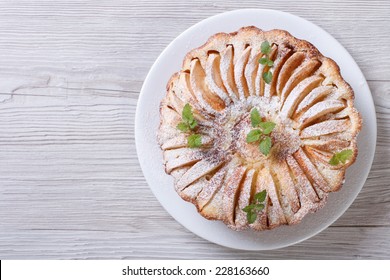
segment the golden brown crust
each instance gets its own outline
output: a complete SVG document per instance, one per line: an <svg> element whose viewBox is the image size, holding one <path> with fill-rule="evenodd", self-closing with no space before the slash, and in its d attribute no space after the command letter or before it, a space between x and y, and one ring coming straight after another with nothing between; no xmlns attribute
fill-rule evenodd
<svg viewBox="0 0 390 280"><path fill-rule="evenodd" d="M224 221L231 229L240 230L249 226L255 230L271 229L284 224L298 224L304 216L321 208L326 202L328 193L336 191L342 187L346 169L357 159L356 137L362 126L362 120L353 103L354 95L351 86L342 78L339 66L331 59L323 56L314 45L304 40L300 40L283 30L264 31L253 26L248 26L231 33L218 33L210 37L206 43L188 53L184 58L181 71L173 74L167 84L167 94L161 103L160 110L161 119L158 135L159 142L164 152L165 171L175 177L175 189L183 199L194 204L201 215L207 219ZM249 112L254 106L259 110L263 119L275 122L277 126L271 135L273 144L269 157L263 156L253 144L246 143L246 135L251 128ZM194 132L202 135L202 147L193 149L187 147L186 136L175 128L180 121L182 108L187 103L191 105L199 125ZM267 191L265 207L253 224L249 225L242 209L253 202L254 194L263 190ZM271 58L275 62L272 67L259 65L258 59L263 56L259 47L265 40L272 44ZM352 149L352 158L344 165L332 166L329 162L332 155L344 149ZM272 83L266 84L262 78L264 71L274 72Z"/></svg>

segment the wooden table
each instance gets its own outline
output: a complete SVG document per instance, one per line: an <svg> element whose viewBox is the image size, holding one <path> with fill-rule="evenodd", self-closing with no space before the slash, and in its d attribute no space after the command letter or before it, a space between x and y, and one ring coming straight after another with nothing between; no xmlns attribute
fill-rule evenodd
<svg viewBox="0 0 390 280"><path fill-rule="evenodd" d="M331 258L390 258L390 50L390 1L331 0L301 1L168 1L164 0L146 1L87 1L83 0L63 1L20 1L2 1L0 7L0 258L7 259L161 258L225 258L229 259L306 258L326 259ZM303 17L321 26L341 42L354 57L368 80L376 105L378 124L378 143L373 167L363 190L348 211L333 225L318 235L300 244L279 250L262 252L248 252L228 249L208 242L192 234L171 218L159 204L146 183L137 160L134 139L134 117L138 95L145 76L154 61L167 44L183 31L195 23L211 15L238 8L267 8L283 10Z"/></svg>

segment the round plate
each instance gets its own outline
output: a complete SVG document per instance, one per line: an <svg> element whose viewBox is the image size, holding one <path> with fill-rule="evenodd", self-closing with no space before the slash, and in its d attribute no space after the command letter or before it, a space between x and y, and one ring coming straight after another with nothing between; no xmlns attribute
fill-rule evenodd
<svg viewBox="0 0 390 280"><path fill-rule="evenodd" d="M243 9L217 15L204 20L196 24L185 31L172 42L168 46L157 59L144 82L138 101L135 123L135 137L138 156L142 170L147 181L154 194L169 214L190 231L212 242L228 247L247 250L264 250L280 248L291 245L311 237L325 229L343 214L352 203L365 183L374 157L377 131L374 103L367 83L361 71L355 61L339 42L324 30L310 22L299 17L283 12L273 10ZM171 75L181 69L183 59L187 52L205 43L210 36L218 32L232 32L249 25L254 25L264 30L277 29L282 29L286 30L299 39L304 39L314 44L322 54L335 60L341 68L342 75L355 91L355 105L363 119L363 127L358 138L359 155L356 162L347 171L345 184L339 192L330 194L328 201L324 208L316 213L308 214L300 224L292 226L283 226L269 231L255 232L250 230L238 232L229 229L221 222L207 220L200 215L192 204L182 200L174 189L172 177L164 172L162 161L162 152L157 143L156 135L159 123L159 103L166 93L166 85Z"/></svg>

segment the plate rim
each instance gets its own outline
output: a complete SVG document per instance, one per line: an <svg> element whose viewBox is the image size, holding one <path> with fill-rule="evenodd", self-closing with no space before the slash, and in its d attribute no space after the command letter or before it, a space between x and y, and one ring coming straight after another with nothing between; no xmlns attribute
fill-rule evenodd
<svg viewBox="0 0 390 280"><path fill-rule="evenodd" d="M150 189L165 211L181 225L194 234L208 241L228 248L252 251L274 250L275 249L285 248L304 241L322 232L338 220L350 207L360 193L366 182L372 166L375 154L377 139L377 121L374 101L371 91L365 78L359 66L351 55L340 42L325 30L312 22L293 14L278 10L249 8L250 9L238 9L213 15L202 20L194 24L182 32L169 43L159 55L149 70L147 75L143 83L137 102L135 117L135 127L134 131L135 135L135 143L137 154L141 169ZM317 29L330 37L335 41L348 57L349 60L354 64L354 68L360 73L364 80L365 91L370 93L366 98L370 98L369 109L373 114L373 119L375 126L371 127L374 131L371 141L373 148L373 152L368 160L368 164L365 170L364 180L351 201L343 210L338 212L331 220L331 222L310 234L286 245L284 244L270 248L263 249L261 248L245 248L234 246L213 240L197 231L188 227L175 217L167 208L155 191L151 185L148 178L145 175L144 167L141 160L142 155L140 155L140 133L138 132L141 124L141 117L140 108L143 101L142 97L146 95L145 90L151 78L151 74L160 62L165 54L170 50L173 45L182 39L185 35L206 22L224 16L228 16L233 14L246 13L244 12L257 13L274 13L297 20L301 20Z"/></svg>

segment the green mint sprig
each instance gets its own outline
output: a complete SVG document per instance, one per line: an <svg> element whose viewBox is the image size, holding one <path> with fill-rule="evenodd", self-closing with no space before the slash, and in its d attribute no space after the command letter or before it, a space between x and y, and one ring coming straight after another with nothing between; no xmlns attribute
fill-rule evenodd
<svg viewBox="0 0 390 280"><path fill-rule="evenodd" d="M177 129L183 132L190 132L194 131L198 124L197 120L195 119L192 111L192 107L187 103L183 108L182 113L182 122L181 122L177 125ZM187 139L189 148L197 148L201 146L202 144L201 134L190 134Z"/></svg>
<svg viewBox="0 0 390 280"><path fill-rule="evenodd" d="M183 107L182 114L182 119L183 121L178 124L177 127L179 130L183 132L187 132L194 129L197 125L197 122L193 115L192 109L190 105L188 103Z"/></svg>
<svg viewBox="0 0 390 280"><path fill-rule="evenodd" d="M256 108L253 108L251 112L251 121L252 127L257 129L255 129L251 130L247 135L246 139L247 143L251 143L260 141L259 144L259 149L265 156L269 156L268 155L272 146L272 141L270 136L269 135L274 129L276 125L275 123L271 122L262 122L261 116Z"/></svg>
<svg viewBox="0 0 390 280"><path fill-rule="evenodd" d="M196 148L201 146L202 144L201 135L199 134L193 134L188 137L188 146L191 148Z"/></svg>
<svg viewBox="0 0 390 280"><path fill-rule="evenodd" d="M274 61L271 60L269 56L269 55L271 51L271 46L269 42L268 41L264 41L261 45L261 52L266 56L259 59L259 63L265 66L267 66L271 67L274 65ZM268 72L264 72L262 76L263 80L268 84L270 84L273 76L271 71L266 71Z"/></svg>
<svg viewBox="0 0 390 280"><path fill-rule="evenodd" d="M330 159L329 163L334 166L336 166L340 164L340 163L344 164L349 160L350 160L353 154L353 151L349 149L347 149L340 152L334 154L332 158Z"/></svg>
<svg viewBox="0 0 390 280"><path fill-rule="evenodd" d="M255 202L246 206L246 207L242 209L243 211L247 213L247 219L249 224L250 224L254 223L257 217L258 213L262 211L263 210L265 206L264 203L266 196L266 190L264 190L260 192L256 194L255 194L254 198Z"/></svg>

